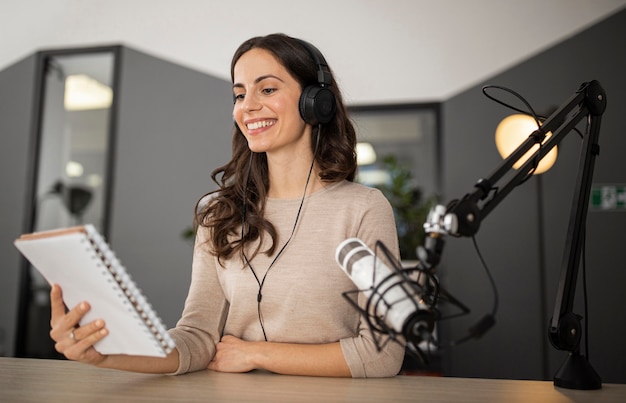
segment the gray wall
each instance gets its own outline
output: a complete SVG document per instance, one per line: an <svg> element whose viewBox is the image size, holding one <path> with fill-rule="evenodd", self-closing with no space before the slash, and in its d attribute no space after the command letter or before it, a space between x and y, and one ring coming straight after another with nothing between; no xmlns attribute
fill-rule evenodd
<svg viewBox="0 0 626 403"><path fill-rule="evenodd" d="M166 324L173 327L182 311L190 279L192 243L180 237L183 230L192 225L193 211L196 201L213 187L209 172L228 161L231 149L232 106L231 83L159 59L132 49L124 48L122 54L121 85L113 181L113 199L110 226L110 241L119 256Z"/></svg>
<svg viewBox="0 0 626 403"><path fill-rule="evenodd" d="M18 287L20 276L20 257L12 242L21 234L24 223L25 207L24 202L27 190L27 178L30 174L30 165L28 156L30 155L31 119L34 89L35 56L31 56L0 72L0 273L0 356L12 356L14 351L14 335L18 302Z"/></svg>
<svg viewBox="0 0 626 403"><path fill-rule="evenodd" d="M566 353L554 349L547 341L547 326L554 306L582 141L572 132L561 144L556 165L539 180L534 178L512 192L484 221L476 238L480 248L495 278L500 296L500 306L495 327L482 338L453 348L444 353L446 375L497 378L551 379L566 357ZM626 138L623 133L626 104L626 56L624 52L626 33L626 11L622 11L597 25L511 69L455 96L443 104L444 168L445 193L448 200L460 197L469 192L479 178L488 176L501 161L494 144L495 129L500 120L513 112L487 99L481 92L482 85L493 84L507 87L521 93L539 113L560 105L576 91L581 83L595 79L606 89L608 106L603 118L600 136L600 154L596 161L593 183L626 183L626 163L622 155L626 147ZM618 212L590 211L587 222L587 270L589 301L590 362L605 382L626 382L626 346L622 341L626 325L623 313L626 297L623 291L626 280L626 253L623 236L626 225L626 211ZM493 299L489 284L470 239L448 239L441 269L441 277L449 290L473 309L472 315L441 326L443 336L451 340L465 335L468 327L491 309ZM541 290L540 246L546 249L546 288ZM583 290L579 280L574 311L584 316L581 294ZM541 207L545 216L545 242L541 245L538 215ZM504 92L489 93L511 99ZM547 300L542 308L542 294Z"/></svg>
<svg viewBox="0 0 626 403"><path fill-rule="evenodd" d="M122 262L167 325L173 327L181 313L190 280L192 248L192 241L184 240L180 234L192 225L193 211L196 201L214 187L209 172L228 161L231 152L232 100L230 83L126 47L122 47L117 132L115 136L113 178L109 241ZM33 145L30 136L33 114L35 55L0 72L0 186L0 333L0 355L13 356L17 316L20 258L12 243L24 230L28 184L32 160ZM41 334L33 337L40 344L51 343L48 334L49 310L34 322L40 323Z"/></svg>

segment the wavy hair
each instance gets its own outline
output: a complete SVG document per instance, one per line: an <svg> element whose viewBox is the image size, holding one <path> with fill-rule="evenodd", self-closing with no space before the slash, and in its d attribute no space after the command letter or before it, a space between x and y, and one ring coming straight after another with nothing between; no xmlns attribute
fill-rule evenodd
<svg viewBox="0 0 626 403"><path fill-rule="evenodd" d="M271 256L276 250L277 233L273 224L263 217L269 185L267 159L265 153L253 153L249 148L245 137L235 123L233 128L232 147L232 158L228 163L214 170L211 175L213 181L218 185L218 189L204 196L196 207L196 224L210 229L210 250L221 261L230 258L236 253L242 254L244 245L260 239L260 246L264 237L269 236L272 240L270 247L262 252ZM315 161L319 169L319 180L330 183L346 180L353 182L357 167L355 150L356 144L356 134L336 82L333 75L330 89L336 97L337 109L333 119L319 128L319 143L315 151L315 141L310 141ZM317 65L305 47L296 39L283 34L272 34L265 36L251 38L240 45L233 57L231 64L231 81L234 81L234 67L241 56L250 50L255 48L267 50L282 64L302 88L317 84ZM210 196L209 202L203 205L206 196ZM245 218L246 230L245 235L242 228ZM259 245L251 258L259 252ZM314 128L312 135L318 131Z"/></svg>

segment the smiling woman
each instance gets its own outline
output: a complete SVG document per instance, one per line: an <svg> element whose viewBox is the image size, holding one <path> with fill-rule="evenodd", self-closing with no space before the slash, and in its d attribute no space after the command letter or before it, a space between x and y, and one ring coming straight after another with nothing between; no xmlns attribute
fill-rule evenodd
<svg viewBox="0 0 626 403"><path fill-rule="evenodd" d="M311 126L305 127L305 123L301 118L298 110L299 100L302 90L300 85L268 50L261 49L253 49L242 55L235 67L233 88L235 100L233 114L234 118L245 137L252 152L266 152L269 158L284 160L310 153ZM290 175L296 184L304 182L301 176L297 178ZM302 161L308 166L310 157ZM300 192L300 186L295 186L295 191Z"/></svg>
<svg viewBox="0 0 626 403"><path fill-rule="evenodd" d="M231 64L234 103L233 150L231 161L211 172L218 189L201 198L196 208L196 239L194 248L191 284L182 316L170 333L177 348L165 358L101 355L92 346L106 334L103 321L95 321L79 327L80 341L71 339L76 324L87 311L88 303L64 311L58 286L52 290L52 336L59 352L72 359L100 366L137 371L177 374L206 369L224 372L243 372L259 369L286 374L353 377L388 377L398 374L404 357L404 347L398 343L381 342L379 348L360 313L342 295L356 287L335 261L335 249L346 239L356 237L373 249L378 241L383 242L395 258L399 258L398 242L392 208L381 191L353 182L356 170L356 135L330 68L312 45L281 33L247 40L236 51ZM359 294L358 303L364 306L367 298Z"/></svg>

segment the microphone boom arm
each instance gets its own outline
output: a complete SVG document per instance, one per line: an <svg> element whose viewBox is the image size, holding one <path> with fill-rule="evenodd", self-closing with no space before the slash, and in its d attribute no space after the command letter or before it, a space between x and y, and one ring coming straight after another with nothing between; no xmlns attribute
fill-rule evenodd
<svg viewBox="0 0 626 403"><path fill-rule="evenodd" d="M606 94L598 82L594 80L582 84L576 92L561 106L485 179L479 179L475 185L475 189L447 208L435 206L424 225L427 236L424 247L417 248L420 259L428 268L433 268L438 264L443 248L443 235L471 237L477 233L481 223L513 189L522 183L531 175L539 161L555 146L561 142L584 117L588 119L588 133L584 137L566 241L554 313L549 328L549 339L555 348L568 351L573 362L564 365L554 379L556 386L579 389L596 389L601 387L600 378L579 353L581 329L579 316L573 313L574 296L583 240L595 159L599 152L598 141L601 117L606 107ZM494 191L494 185L513 169L513 165L537 144L541 145L505 184ZM542 145L549 131L553 135Z"/></svg>
<svg viewBox="0 0 626 403"><path fill-rule="evenodd" d="M458 230L448 233L455 236L472 236L478 231L480 224L511 191L525 180L534 170L536 165L552 148L560 143L585 116L589 116L592 124L596 128L595 143L599 132L600 118L606 106L606 97L597 80L587 83L583 83L577 92L559 108L512 153L498 166L488 178L477 180L474 191L468 194L447 212L457 215L458 221ZM498 190L490 199L486 198L491 194L495 184L511 170L514 164L520 160L532 147L543 142L548 132L553 132L552 136L520 167L512 178L502 186ZM586 170L593 170L593 161L583 164L580 168ZM583 148L583 156L586 162L589 158L589 153L585 153ZM484 201L482 206L478 206L479 201ZM584 192L585 188L576 190Z"/></svg>

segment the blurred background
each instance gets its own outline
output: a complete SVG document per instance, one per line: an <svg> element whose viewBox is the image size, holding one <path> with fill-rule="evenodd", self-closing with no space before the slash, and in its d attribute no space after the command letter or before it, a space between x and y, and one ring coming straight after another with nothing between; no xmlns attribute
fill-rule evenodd
<svg viewBox="0 0 626 403"><path fill-rule="evenodd" d="M196 200L214 187L209 172L229 159L232 118L230 58L239 44L250 37L279 31L308 40L320 48L334 72L352 113L359 137L359 182L383 188L395 207L404 259L411 261L423 235L421 227L428 207L435 201L445 204L473 190L474 184L502 162L495 145L496 127L514 112L486 98L480 90L486 84L500 85L521 93L538 113L549 114L589 80L598 80L607 92L607 110L603 117L586 229L585 261L589 306L584 313L581 277L574 310L589 324L589 360L605 382L626 382L626 350L620 336L626 328L623 316L626 253L624 249L626 165L622 153L626 148L621 111L626 110L626 0L437 1L319 1L314 4L286 0L222 2L193 0L171 1L4 0L0 18L0 138L0 356L55 357L50 340L47 285L21 257L11 243L20 233L90 222L99 228L168 326L174 326L182 310L190 278L192 241L188 235ZM500 298L495 327L482 337L452 348L433 349L430 366L406 362L406 372L454 376L523 379L551 379L567 355L551 347L546 334L555 301L582 143L575 133L559 144L557 161L552 169L519 187L483 222L476 239L494 277ZM494 305L491 287L470 239L448 239L437 273L445 287L472 310L467 316L437 324L438 337L445 342L459 339Z"/></svg>

